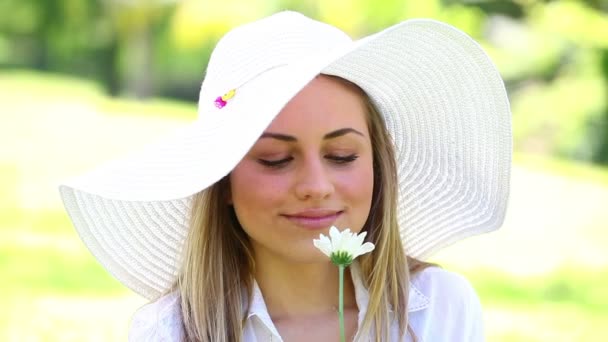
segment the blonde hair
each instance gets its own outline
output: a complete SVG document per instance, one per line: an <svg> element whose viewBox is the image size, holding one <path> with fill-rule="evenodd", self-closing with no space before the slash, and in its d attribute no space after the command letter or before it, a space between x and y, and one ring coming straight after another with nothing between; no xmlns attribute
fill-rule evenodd
<svg viewBox="0 0 608 342"><path fill-rule="evenodd" d="M242 333L247 314L248 300L252 295L253 279L255 264L249 238L240 225L227 199L229 188L228 175L206 190L195 195L193 199L189 233L184 244L182 268L175 288L179 289L185 336L186 341L238 342L242 340ZM368 232L367 240L377 245L374 251L359 258L362 280L370 295L367 312L355 340L365 340L373 333L375 341L388 341L390 334L389 307L393 312L402 337L407 330L415 338L408 324L407 314L408 284L412 275L431 265L405 256L397 220L397 173L394 147L382 118L364 92L356 85L340 78L329 76L360 92L368 107L368 127L373 151L374 181L372 204L368 218L362 230Z"/></svg>

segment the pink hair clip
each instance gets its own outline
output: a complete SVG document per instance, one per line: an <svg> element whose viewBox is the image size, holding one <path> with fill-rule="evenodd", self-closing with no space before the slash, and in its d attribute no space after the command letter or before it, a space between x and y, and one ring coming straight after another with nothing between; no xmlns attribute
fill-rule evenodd
<svg viewBox="0 0 608 342"><path fill-rule="evenodd" d="M220 109L224 107L227 103L227 101L231 99L235 95L236 89L232 89L223 95L216 98L214 102L215 106Z"/></svg>
<svg viewBox="0 0 608 342"><path fill-rule="evenodd" d="M279 68L288 65L286 64L277 64L269 67L260 71L260 72L241 83L237 87L230 90L223 95L217 97L214 101L215 106L219 109L224 108L229 100L233 98L236 92L236 88L240 87L252 80L263 73L273 69Z"/></svg>

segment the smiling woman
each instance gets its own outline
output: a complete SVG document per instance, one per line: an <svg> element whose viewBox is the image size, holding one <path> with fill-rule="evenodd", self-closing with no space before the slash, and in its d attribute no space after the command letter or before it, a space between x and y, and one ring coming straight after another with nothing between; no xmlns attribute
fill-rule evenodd
<svg viewBox="0 0 608 342"><path fill-rule="evenodd" d="M292 268L292 262L320 262L320 255L310 243L320 230L325 230L332 225L362 228L370 210L373 186L373 160L371 142L368 131L366 107L361 93L333 78L326 76L317 76L293 98L277 116L243 159L230 174L230 202L233 206L238 220L249 237L258 265L262 265L264 258L271 257L284 262L286 268Z"/></svg>
<svg viewBox="0 0 608 342"><path fill-rule="evenodd" d="M430 20L406 21L356 43L337 29L289 11L230 30L215 48L201 89L198 120L186 129L132 157L109 164L60 187L66 208L82 238L102 264L124 284L151 300L134 315L130 337L135 341L336 341L339 336L337 306L338 271L312 241L333 226L361 233L375 248L351 264L344 283L344 321L347 339L361 341L483 341L481 310L477 296L464 278L421 261L437 250L467 236L497 229L502 224L508 192L511 148L510 114L503 82L490 61L476 43L453 27Z"/></svg>

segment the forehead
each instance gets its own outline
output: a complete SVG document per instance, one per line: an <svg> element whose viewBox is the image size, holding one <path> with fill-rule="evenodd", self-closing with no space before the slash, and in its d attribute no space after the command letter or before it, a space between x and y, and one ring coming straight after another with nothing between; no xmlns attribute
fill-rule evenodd
<svg viewBox="0 0 608 342"><path fill-rule="evenodd" d="M296 131L315 129L336 129L350 127L365 131L367 127L366 113L367 109L363 92L355 86L335 77L320 75L313 80L296 95L283 109L269 126L268 131Z"/></svg>

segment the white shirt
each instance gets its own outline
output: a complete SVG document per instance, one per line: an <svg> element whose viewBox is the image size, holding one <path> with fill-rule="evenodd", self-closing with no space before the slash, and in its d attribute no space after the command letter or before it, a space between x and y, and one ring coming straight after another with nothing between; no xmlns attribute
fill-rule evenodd
<svg viewBox="0 0 608 342"><path fill-rule="evenodd" d="M464 277L437 267L429 267L413 277L410 282L410 291L408 301L409 324L420 342L448 341L452 342L463 341L484 341L482 312L479 300L471 285ZM183 337L180 303L177 293L171 293L139 309L134 315L129 334L129 341L152 341L157 342L182 341ZM252 301L243 332L244 342L262 342L273 341L278 342L282 340L268 313L263 297L258 285L254 282ZM350 267L355 291L356 302L359 309L358 324L361 326L368 305L369 293L362 283L357 264L353 263ZM392 326L392 341L398 341L398 325L395 321ZM411 341L408 333L403 341Z"/></svg>

